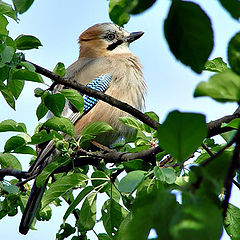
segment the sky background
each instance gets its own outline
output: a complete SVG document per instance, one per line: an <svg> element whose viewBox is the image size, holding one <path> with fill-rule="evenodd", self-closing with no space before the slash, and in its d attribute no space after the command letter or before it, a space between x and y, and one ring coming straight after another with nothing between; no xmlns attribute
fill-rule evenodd
<svg viewBox="0 0 240 240"><path fill-rule="evenodd" d="M132 52L139 57L143 66L143 71L148 87L148 93L146 97L146 111L154 111L159 115L161 123L170 111L174 110L198 112L206 115L208 121L213 120L232 113L236 108L236 104L220 104L208 98L193 98L193 93L196 86L200 81L206 81L211 73L196 74L176 60L169 50L163 31L163 24L168 12L170 1L164 0L159 0L152 8L142 14L131 17L130 22L124 26L127 31L145 31L145 35L131 45ZM29 11L19 16L21 22L17 23L11 20L8 29L12 38L16 38L19 34L28 34L37 36L44 46L37 50L25 51L26 59L50 70L54 68L57 62L63 62L67 67L78 58L79 48L77 42L79 34L93 24L110 21L108 14L108 0L90 0L86 1L72 0L67 1L61 0L43 0L35 1ZM239 23L231 18L229 14L219 5L218 1L196 0L210 17L214 31L215 46L210 58L221 57L227 62L227 45L230 39L239 29ZM37 231L30 231L27 236L19 235L18 230L21 214L14 217L6 217L0 221L0 230L2 239L34 240L43 239L54 239L56 232L59 228L66 208L53 208L53 218L48 222L40 222L36 225ZM1 111L0 120L13 119L18 122L26 123L28 131L31 135L37 123L35 112L40 100L34 97L34 89L40 85L26 81L25 88L16 105L16 111L12 110L0 95L0 107ZM234 188L231 202L239 207L240 191ZM9 138L9 134L1 133L0 140L0 151L4 150L4 142ZM29 158L20 156L25 170L27 170ZM92 240L97 239L93 234L89 236ZM231 238L225 235L221 238L226 240ZM97 229L97 232L101 232L101 225ZM98 203L101 204L101 198Z"/></svg>

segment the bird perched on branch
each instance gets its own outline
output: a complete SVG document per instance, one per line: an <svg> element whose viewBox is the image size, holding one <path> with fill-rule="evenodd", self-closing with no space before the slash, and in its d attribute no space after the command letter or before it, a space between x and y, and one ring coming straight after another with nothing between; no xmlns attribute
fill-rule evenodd
<svg viewBox="0 0 240 240"><path fill-rule="evenodd" d="M129 44L142 36L144 32L136 32L128 33L123 28L111 23L97 24L89 28L81 34L79 38L80 48L80 54L78 60L71 65L67 70L66 77L71 81L77 81L92 88L105 93L138 109L142 110L144 106L144 97L146 90L146 85L141 70L141 65L138 58L129 51ZM104 102L88 96L84 96L84 111L88 113L79 118L79 114L75 112L71 105L67 103L62 116L68 117L74 123L76 136L78 138L81 134L81 130L89 124L95 121L102 121L108 123L115 131L109 135L103 135L97 139L100 143L109 145L114 142L117 138L126 136L131 130L119 122L118 118L128 114ZM37 187L34 182L20 225L19 230L23 235L27 233L33 221L40 204L48 179L42 187ZM43 169L54 157L53 143L50 142L46 148L40 151L36 161L30 169L30 171L37 169L39 175Z"/></svg>

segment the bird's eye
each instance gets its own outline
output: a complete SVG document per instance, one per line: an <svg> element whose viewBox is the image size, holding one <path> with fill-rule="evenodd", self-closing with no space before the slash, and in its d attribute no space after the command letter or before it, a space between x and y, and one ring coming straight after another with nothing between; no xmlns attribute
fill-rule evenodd
<svg viewBox="0 0 240 240"><path fill-rule="evenodd" d="M115 39L115 34L111 33L110 33L106 36L107 38L107 39L111 41Z"/></svg>

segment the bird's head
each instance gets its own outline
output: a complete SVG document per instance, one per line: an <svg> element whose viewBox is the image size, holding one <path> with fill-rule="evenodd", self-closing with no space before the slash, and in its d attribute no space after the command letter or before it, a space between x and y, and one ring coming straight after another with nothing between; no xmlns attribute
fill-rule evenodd
<svg viewBox="0 0 240 240"><path fill-rule="evenodd" d="M80 57L98 57L109 56L115 54L121 54L130 53L129 44L142 36L144 32L135 32L129 33L122 28L112 23L103 23L101 24L96 24L86 30L81 34L79 38L80 48Z"/></svg>

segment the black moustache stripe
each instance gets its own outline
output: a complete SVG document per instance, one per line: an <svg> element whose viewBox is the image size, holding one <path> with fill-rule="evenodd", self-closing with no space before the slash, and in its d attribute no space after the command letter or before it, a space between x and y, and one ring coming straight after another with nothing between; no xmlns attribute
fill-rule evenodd
<svg viewBox="0 0 240 240"><path fill-rule="evenodd" d="M114 43L110 44L107 48L107 50L111 50L110 51L115 49L115 48L123 43L123 41L122 40L118 40Z"/></svg>

